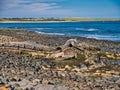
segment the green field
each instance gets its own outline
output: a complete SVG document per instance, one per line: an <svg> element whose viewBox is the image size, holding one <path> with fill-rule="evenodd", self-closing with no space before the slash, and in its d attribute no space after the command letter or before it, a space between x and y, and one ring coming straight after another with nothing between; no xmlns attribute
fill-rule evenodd
<svg viewBox="0 0 120 90"><path fill-rule="evenodd" d="M64 20L69 21L120 21L120 18L63 18Z"/></svg>

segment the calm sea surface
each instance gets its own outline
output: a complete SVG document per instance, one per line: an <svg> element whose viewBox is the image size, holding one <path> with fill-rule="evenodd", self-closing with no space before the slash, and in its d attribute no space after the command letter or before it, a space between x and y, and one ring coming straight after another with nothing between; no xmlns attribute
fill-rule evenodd
<svg viewBox="0 0 120 90"><path fill-rule="evenodd" d="M76 36L84 37L89 38L94 38L104 40L109 40L116 41L120 42L120 21L115 21L113 22L55 22L51 23L47 22L43 23L0 23L0 28L11 28L26 29L30 31L39 32L37 33L46 34L59 35Z"/></svg>

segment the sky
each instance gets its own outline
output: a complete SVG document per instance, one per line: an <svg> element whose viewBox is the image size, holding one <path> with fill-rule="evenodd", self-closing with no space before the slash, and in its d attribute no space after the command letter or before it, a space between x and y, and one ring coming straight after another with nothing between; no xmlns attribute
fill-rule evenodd
<svg viewBox="0 0 120 90"><path fill-rule="evenodd" d="M29 17L33 18L46 17L46 18L51 17L59 18L66 17L74 17L91 18L120 18L120 0L0 0L0 18L14 18L18 17L23 18L21 17L31 18Z"/></svg>

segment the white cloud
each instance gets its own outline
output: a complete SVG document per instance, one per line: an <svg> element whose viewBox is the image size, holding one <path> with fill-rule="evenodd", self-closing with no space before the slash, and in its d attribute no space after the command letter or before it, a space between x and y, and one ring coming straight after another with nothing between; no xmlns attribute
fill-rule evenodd
<svg viewBox="0 0 120 90"><path fill-rule="evenodd" d="M44 16L42 17L46 16L59 15L65 15L71 12L71 10L66 9L62 9L62 7L54 0L34 0L34 3L33 0L5 0L4 3L5 4L3 10L2 14L5 15L14 16L18 17L21 16L25 17L23 16L29 16L27 17L32 16ZM64 0L60 0L58 1L62 1Z"/></svg>
<svg viewBox="0 0 120 90"><path fill-rule="evenodd" d="M28 5L23 5L23 7L21 7L25 10L32 11L30 10L35 11L40 11L47 10L60 8L60 6L57 6L56 3L48 3L50 4L46 3L36 3Z"/></svg>

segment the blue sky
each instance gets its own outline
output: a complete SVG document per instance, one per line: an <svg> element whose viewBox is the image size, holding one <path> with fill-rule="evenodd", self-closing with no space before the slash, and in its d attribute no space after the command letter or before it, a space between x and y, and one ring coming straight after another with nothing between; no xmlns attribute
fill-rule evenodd
<svg viewBox="0 0 120 90"><path fill-rule="evenodd" d="M120 0L0 0L0 18L7 17L36 17L34 18L41 17L76 17L93 18L120 18Z"/></svg>

